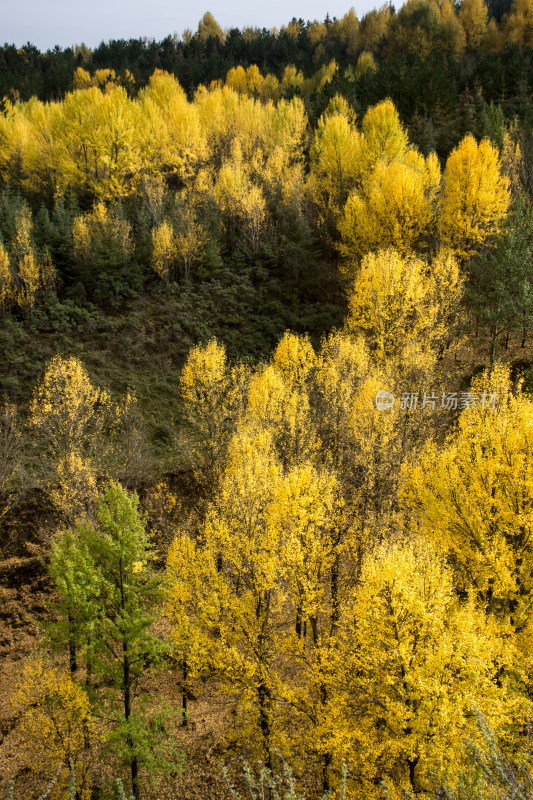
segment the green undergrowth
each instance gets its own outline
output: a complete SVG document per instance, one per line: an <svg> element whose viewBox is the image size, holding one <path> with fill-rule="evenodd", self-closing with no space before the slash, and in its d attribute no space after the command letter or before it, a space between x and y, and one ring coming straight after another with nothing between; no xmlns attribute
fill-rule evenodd
<svg viewBox="0 0 533 800"><path fill-rule="evenodd" d="M0 396L18 404L24 413L35 384L41 378L48 360L57 353L63 356L73 355L81 359L94 383L107 388L116 399L128 389L134 389L147 427L149 439L157 451L164 451L170 444L173 432L181 418L178 381L181 368L191 347L215 337L223 342L232 361L244 360L253 363L268 358L287 328L299 333L307 332L316 347L323 334L342 323L345 312L345 296L336 268L316 265L312 275L278 278L258 270L236 273L227 269L220 272L215 279L198 283L192 281L168 285L158 282L151 283L142 293L110 312L89 303L81 304L71 299L52 298L34 310L29 320L8 315L0 321Z"/></svg>

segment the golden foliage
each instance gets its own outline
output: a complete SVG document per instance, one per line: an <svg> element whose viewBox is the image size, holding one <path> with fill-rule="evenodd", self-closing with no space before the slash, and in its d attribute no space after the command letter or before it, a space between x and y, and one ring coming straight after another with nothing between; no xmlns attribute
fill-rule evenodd
<svg viewBox="0 0 533 800"><path fill-rule="evenodd" d="M465 32L467 45L470 49L478 49L487 33L488 17L488 10L484 0L462 0L458 15L459 20Z"/></svg>
<svg viewBox="0 0 533 800"><path fill-rule="evenodd" d="M27 663L21 672L16 699L16 711L19 721L18 732L26 766L46 784L57 776L52 796L60 800L67 800L69 794L70 762L73 764L77 791L82 800L88 800L91 794L89 778L89 772L94 755L94 750L100 740L91 712L91 708L87 695L79 685L61 671L48 666L43 662Z"/></svg>
<svg viewBox="0 0 533 800"><path fill-rule="evenodd" d="M299 336L291 333L287 331L278 344L274 353L272 360L273 364L283 375L291 385L302 385L310 376L316 364L316 356L312 346L307 335Z"/></svg>
<svg viewBox="0 0 533 800"><path fill-rule="evenodd" d="M533 403L527 395L513 392L508 367L496 364L492 375L484 374L472 382L471 391L475 407L465 408L459 417L457 429L449 435L441 450L430 440L417 465L412 466L406 476L403 493L406 524L417 527L420 533L452 556L458 584L462 590L473 589L488 611L509 622L528 642L533 622L533 608L531 603L533 551L531 547L533 494L533 467L530 456L533 439Z"/></svg>
<svg viewBox="0 0 533 800"><path fill-rule="evenodd" d="M0 241L0 310L4 313L9 309L14 300L15 294L15 282L10 267L9 256Z"/></svg>
<svg viewBox="0 0 533 800"><path fill-rule="evenodd" d="M466 260L473 256L481 247L499 234L510 203L509 180L502 174L498 151L487 139L478 144L470 134L452 152L448 158L444 174L444 189L441 201L440 214L440 228L442 242L450 247L460 259Z"/></svg>
<svg viewBox="0 0 533 800"><path fill-rule="evenodd" d="M359 259L364 253L386 247L394 247L405 254L422 244L426 244L435 213L435 203L440 184L440 170L436 154L431 154L425 159L414 149L409 146L407 135L400 122L398 114L392 102L388 99L368 110L362 122L363 133L358 140L357 169L357 180L352 182L352 190L337 224L342 240L338 248L347 261L344 268L349 272L353 271Z"/></svg>
<svg viewBox="0 0 533 800"><path fill-rule="evenodd" d="M63 514L72 519L93 509L97 498L96 475L96 465L102 458L121 417L125 410L125 405L114 406L107 392L93 386L82 363L74 357L63 358L56 354L49 363L42 381L35 388L30 404L29 422L43 442L57 483L51 491L52 500Z"/></svg>
<svg viewBox="0 0 533 800"><path fill-rule="evenodd" d="M18 288L17 301L20 307L27 311L31 311L35 302L35 297L40 284L40 272L31 240L32 226L31 214L28 207L24 206L21 211L17 213L15 224L15 238L11 245L11 262L16 275Z"/></svg>
<svg viewBox="0 0 533 800"><path fill-rule="evenodd" d="M424 173L404 163L397 162L389 164L379 160L372 172L363 183L360 192L352 194L349 198L338 226L342 237L340 251L349 261L346 270L353 271L353 262L363 254L383 248L394 247L404 255L416 249L427 236L433 219L433 199L435 192L435 185L428 186Z"/></svg>
<svg viewBox="0 0 533 800"><path fill-rule="evenodd" d="M318 446L315 429L313 425L308 393L305 387L291 382L290 377L286 377L271 363L264 370L256 372L251 378L248 392L247 417L254 425L258 423L273 435L277 451L285 466L309 458Z"/></svg>
<svg viewBox="0 0 533 800"><path fill-rule="evenodd" d="M166 219L162 223L152 230L152 265L155 271L168 283L174 276L175 266L178 256L178 249L176 236L172 226Z"/></svg>
<svg viewBox="0 0 533 800"><path fill-rule="evenodd" d="M477 734L474 711L482 712L496 731L501 729L513 715L517 719L519 702L511 702L506 683L497 682L498 668L512 662L514 652L471 600L461 606L456 602L451 571L425 541L408 544L386 544L365 559L361 582L355 592L339 648L332 654L329 673L330 686L333 696L326 724L339 762L349 758L354 779L354 797L377 797L376 782L383 779L398 798L403 790L416 794L431 790L432 783L438 775L454 786L464 768L464 750L459 744L467 732L475 741Z"/></svg>
<svg viewBox="0 0 533 800"><path fill-rule="evenodd" d="M116 267L117 262L125 266L134 249L131 226L128 221L121 219L114 209L108 208L102 202L98 202L88 214L76 217L73 222L73 227L72 231L75 257L80 265L89 269L105 271L111 267Z"/></svg>
<svg viewBox="0 0 533 800"><path fill-rule="evenodd" d="M533 44L533 4L532 0L513 0L509 13L504 22L504 28L503 32L506 43L511 44L517 44L524 48Z"/></svg>
<svg viewBox="0 0 533 800"><path fill-rule="evenodd" d="M463 279L454 258L449 253L441 252L431 265L411 255L404 257L394 249L388 249L366 255L363 260L350 297L349 312L346 322L347 328L354 333L363 334L370 345L377 360L383 362L392 355L396 355L411 344L416 343L430 351L442 344L448 333L448 324L457 311L462 292Z"/></svg>
<svg viewBox="0 0 533 800"><path fill-rule="evenodd" d="M183 368L180 379L180 389L184 404L186 417L191 426L194 439L192 445L194 460L203 471L208 482L216 480L221 469L228 442L233 432L235 423L244 405L247 379L246 369L239 367L232 367L228 365L224 347L213 338L207 345L194 348L190 351L187 361Z"/></svg>
<svg viewBox="0 0 533 800"><path fill-rule="evenodd" d="M364 51L359 55L355 69L354 76L356 80L360 80L364 75L372 74L378 70L372 53Z"/></svg>

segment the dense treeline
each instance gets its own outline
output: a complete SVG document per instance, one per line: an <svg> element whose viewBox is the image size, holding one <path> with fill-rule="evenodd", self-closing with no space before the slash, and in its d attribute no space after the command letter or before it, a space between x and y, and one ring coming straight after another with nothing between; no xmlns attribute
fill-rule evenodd
<svg viewBox="0 0 533 800"><path fill-rule="evenodd" d="M339 93L355 104L359 114L386 97L392 97L403 121L422 136L429 137L446 125L449 141L437 141L439 156L447 155L456 135L458 119L467 111L480 113L479 105L501 105L505 116L527 115L531 77L531 8L527 0L487 7L482 0L465 0L454 10L449 2L438 3L427 0L411 0L396 13L391 5L368 13L359 22L353 10L340 19L309 23L294 20L279 31L251 29L223 31L210 14L203 16L196 33L185 32L181 40L169 36L160 43L143 39L102 43L92 51L84 45L41 53L29 44L19 49L7 44L0 50L0 94L14 100L29 100L32 95L44 100L60 100L75 87L74 73L80 68L96 76L104 70L113 70L130 93L137 94L157 68L175 75L191 99L198 86L225 79L228 72L238 66L245 68L254 65L280 83L286 96L304 95L311 119L316 122L332 94ZM334 60L336 68L328 86L317 87L318 80L304 85L297 75L309 79ZM370 70L360 54L372 54ZM432 150L436 144L430 141L427 145Z"/></svg>

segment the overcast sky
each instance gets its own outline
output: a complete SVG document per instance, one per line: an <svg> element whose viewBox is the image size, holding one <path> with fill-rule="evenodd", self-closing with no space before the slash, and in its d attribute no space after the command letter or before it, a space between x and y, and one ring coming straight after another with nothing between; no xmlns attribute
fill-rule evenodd
<svg viewBox="0 0 533 800"><path fill-rule="evenodd" d="M190 28L195 32L199 20L205 11L210 11L223 28L251 26L271 28L280 28L294 17L306 20L323 19L329 11L330 16L341 17L353 4L359 17L371 8L382 4L382 0L315 0L267 0L261 3L253 3L248 0L200 0L205 6L191 0L101 0L0 0L0 41L20 46L29 41L40 49L45 50L57 44L63 47L84 42L92 48L103 40L125 38L152 37L158 40L175 33L181 36L184 29Z"/></svg>

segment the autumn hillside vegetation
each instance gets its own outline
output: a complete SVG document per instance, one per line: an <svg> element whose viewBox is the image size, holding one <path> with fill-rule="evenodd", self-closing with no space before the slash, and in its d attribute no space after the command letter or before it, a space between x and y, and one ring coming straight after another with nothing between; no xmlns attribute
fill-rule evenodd
<svg viewBox="0 0 533 800"><path fill-rule="evenodd" d="M528 83L502 85L497 73L516 58L528 73L531 6L465 0L459 5L410 0L396 13L391 7L305 26L295 22L270 37L285 59L274 66L235 56L237 40L259 47L256 32L223 32L210 14L175 47L183 71L196 51L204 82L158 67L148 75L115 71L110 45L85 54L61 91L38 89L21 100L24 71L7 45L0 56L16 65L0 113L0 570L2 578L0 618L0 790L10 798L77 800L192 798L395 800L439 798L494 800L530 796L533 777L530 736L533 691L533 240L531 110ZM418 107L431 73L439 106ZM50 63L72 65L68 52L55 51ZM402 67L393 92L385 76ZM215 60L232 46L235 63ZM296 68L291 53L315 66ZM467 74L473 88L456 93Z"/></svg>

